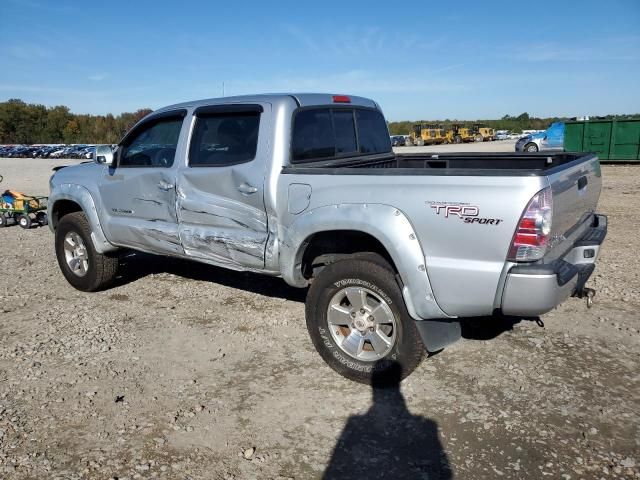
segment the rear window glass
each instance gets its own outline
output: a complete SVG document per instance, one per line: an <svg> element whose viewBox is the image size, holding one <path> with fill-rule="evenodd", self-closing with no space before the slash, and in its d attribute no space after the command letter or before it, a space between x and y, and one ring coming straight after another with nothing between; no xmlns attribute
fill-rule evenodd
<svg viewBox="0 0 640 480"><path fill-rule="evenodd" d="M333 112L334 127L335 133L336 154L352 153L357 152L357 145L354 120L352 110L346 110L342 111L338 110Z"/></svg>
<svg viewBox="0 0 640 480"><path fill-rule="evenodd" d="M354 156L360 154L368 154L387 153L391 152L391 144L385 120L380 111L357 108L319 108L301 110L295 115L292 142L292 163L298 163L309 161Z"/></svg>
<svg viewBox="0 0 640 480"><path fill-rule="evenodd" d="M330 110L328 109L320 110L305 110L298 113L295 118L295 123L293 139L293 158L301 161L305 160L320 158L326 158L335 156L335 142Z"/></svg>
<svg viewBox="0 0 640 480"><path fill-rule="evenodd" d="M385 153L391 151L391 147L386 123L383 117L378 111L359 109L356 112L359 146L359 152L362 154Z"/></svg>
<svg viewBox="0 0 640 480"><path fill-rule="evenodd" d="M198 116L190 148L189 166L218 166L231 165L250 161L256 157L260 114L256 111L246 113L222 113Z"/></svg>

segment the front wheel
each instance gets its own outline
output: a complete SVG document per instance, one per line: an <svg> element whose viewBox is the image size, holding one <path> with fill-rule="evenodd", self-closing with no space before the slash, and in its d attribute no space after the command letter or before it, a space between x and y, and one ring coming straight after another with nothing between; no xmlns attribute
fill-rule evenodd
<svg viewBox="0 0 640 480"><path fill-rule="evenodd" d="M374 379L376 384L394 383L409 375L421 362L425 350L414 322L407 312L400 289L394 278L394 272L385 267L384 261L378 262L368 259L351 258L326 266L313 281L306 300L306 317L307 327L316 350L330 367L348 379L370 385Z"/></svg>
<svg viewBox="0 0 640 480"><path fill-rule="evenodd" d="M70 284L77 289L83 291L95 291L100 290L108 286L115 280L119 262L118 256L101 254L96 251L91 240L91 228L83 212L75 212L62 217L55 232L55 246L57 259L62 273Z"/></svg>

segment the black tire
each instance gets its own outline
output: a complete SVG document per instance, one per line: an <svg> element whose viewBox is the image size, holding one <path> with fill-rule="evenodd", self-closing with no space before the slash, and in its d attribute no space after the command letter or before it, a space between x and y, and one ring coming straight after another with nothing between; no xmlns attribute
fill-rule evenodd
<svg viewBox="0 0 640 480"><path fill-rule="evenodd" d="M91 228L83 212L75 212L64 216L60 221L55 232L55 248L59 266L67 281L75 288L82 291L96 291L104 289L111 285L115 279L118 272L119 256L96 253L91 237ZM71 232L77 234L81 239L86 249L88 262L87 272L84 276L80 276L73 272L67 263L64 250L65 236Z"/></svg>
<svg viewBox="0 0 640 480"><path fill-rule="evenodd" d="M47 215L44 211L40 211L36 213L36 222L38 222L41 226L45 226L48 225L48 219Z"/></svg>
<svg viewBox="0 0 640 480"><path fill-rule="evenodd" d="M463 143L462 142L462 137L459 135L458 135L454 137L454 143L457 144Z"/></svg>
<svg viewBox="0 0 640 480"><path fill-rule="evenodd" d="M306 300L306 323L312 341L316 349L326 363L334 370L346 378L360 383L382 385L396 383L410 374L420 363L426 353L414 321L408 314L399 286L395 279L395 274L385 260L378 256L379 260L360 256L355 256L329 265L320 272L311 285ZM384 299L394 315L397 330L393 346L387 354L375 361L362 361L348 354L338 345L330 332L327 314L331 299L342 290L351 286L360 287L364 286Z"/></svg>
<svg viewBox="0 0 640 480"><path fill-rule="evenodd" d="M20 227L24 229L30 229L33 223L29 215L27 214L23 214L21 215L20 215L15 218Z"/></svg>
<svg viewBox="0 0 640 480"><path fill-rule="evenodd" d="M0 228L6 227L8 218L5 213L0 213Z"/></svg>
<svg viewBox="0 0 640 480"><path fill-rule="evenodd" d="M528 143L525 145L523 150L526 152L537 152L539 151L538 147L535 143L531 142L532 143Z"/></svg>

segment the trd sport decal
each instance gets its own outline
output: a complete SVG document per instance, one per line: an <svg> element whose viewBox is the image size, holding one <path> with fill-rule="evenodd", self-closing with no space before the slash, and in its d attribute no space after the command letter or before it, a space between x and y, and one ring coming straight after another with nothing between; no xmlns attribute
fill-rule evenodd
<svg viewBox="0 0 640 480"><path fill-rule="evenodd" d="M428 201L424 202L433 209L437 215L442 215L446 218L457 218L468 224L498 225L504 220L493 218L485 218L479 217L479 207L461 202L448 202Z"/></svg>

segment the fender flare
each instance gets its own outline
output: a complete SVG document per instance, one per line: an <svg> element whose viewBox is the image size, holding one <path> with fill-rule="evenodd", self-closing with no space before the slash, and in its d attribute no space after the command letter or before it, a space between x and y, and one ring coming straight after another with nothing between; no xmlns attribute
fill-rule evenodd
<svg viewBox="0 0 640 480"><path fill-rule="evenodd" d="M118 248L109 242L105 237L97 212L94 200L89 191L86 187L75 184L61 184L56 186L52 191L49 198L47 210L48 217L53 220L53 214L56 203L62 200L68 200L78 204L87 218L91 227L91 238L95 249L100 254L117 250ZM55 229L54 222L50 220L49 225L50 230L55 234Z"/></svg>
<svg viewBox="0 0 640 480"><path fill-rule="evenodd" d="M425 257L416 233L406 215L395 207L383 204L340 204L319 207L300 215L287 227L280 227L280 253L281 271L283 279L292 286L305 287L309 282L302 276L302 260L304 252L312 235L323 231L346 230L356 230L373 236L385 247L397 268L404 286L402 292L409 313L415 320L450 318L438 305L430 285L425 263Z"/></svg>

